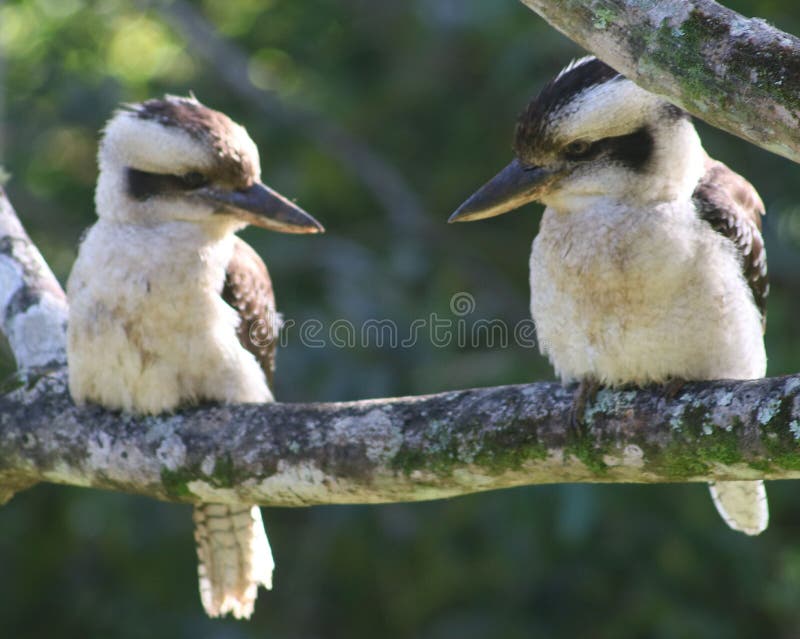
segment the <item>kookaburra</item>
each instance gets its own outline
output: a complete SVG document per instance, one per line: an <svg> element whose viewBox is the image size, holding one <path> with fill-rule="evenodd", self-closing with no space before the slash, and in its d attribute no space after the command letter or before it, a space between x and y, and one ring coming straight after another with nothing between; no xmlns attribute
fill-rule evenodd
<svg viewBox="0 0 800 639"><path fill-rule="evenodd" d="M766 367L763 331L768 288L766 258L760 228L764 208L756 191L746 180L706 154L687 112L644 90L595 57L587 57L571 63L534 98L520 116L514 138L515 159L452 214L450 221L469 221L499 215L535 200L546 206L530 259L531 309L541 349L564 382L579 382L582 390L600 385L680 384L681 380L744 379L763 377ZM730 527L748 534L758 534L768 526L766 491L761 481L714 482L709 486L716 507ZM587 394L577 393L575 406L582 406Z"/></svg>
<svg viewBox="0 0 800 639"><path fill-rule="evenodd" d="M271 387L278 322L271 280L263 262L251 247L233 234L249 224L288 233L318 233L324 229L315 219L261 182L258 149L243 127L192 98L168 96L119 109L105 128L98 153L99 175L95 197L98 220L86 234L68 282L69 313L68 336L69 388L76 403L93 402L109 408L141 414L156 414L200 401L273 402ZM251 616L259 583L270 589L274 564L258 506L207 504L194 508L201 600L209 616L231 613L238 618Z"/></svg>

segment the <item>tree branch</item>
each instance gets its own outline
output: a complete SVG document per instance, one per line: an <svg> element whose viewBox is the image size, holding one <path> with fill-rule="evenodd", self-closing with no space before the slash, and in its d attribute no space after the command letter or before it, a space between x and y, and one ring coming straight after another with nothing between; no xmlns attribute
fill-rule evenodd
<svg viewBox="0 0 800 639"><path fill-rule="evenodd" d="M0 188L0 327L7 338L20 370L66 363L66 332L67 304L65 295L58 282L38 250L29 239L5 194L4 188Z"/></svg>
<svg viewBox="0 0 800 639"><path fill-rule="evenodd" d="M520 0L528 7L542 16L554 27L648 90L663 96L703 120L779 155L800 162L800 39L777 29L760 19L748 19L710 0Z"/></svg>
<svg viewBox="0 0 800 639"><path fill-rule="evenodd" d="M158 417L138 417L72 404L66 389L66 375L63 369L0 398L0 485L20 485L43 481L118 490L171 501L241 502L277 506L304 506L317 504L397 502L440 498L514 486L566 482L661 482L800 477L800 376L740 382L718 382L689 384L678 399L666 399L659 390L602 391L587 413L586 428L580 432L567 427L573 394L555 382L458 391L428 396L326 404L285 404L206 406Z"/></svg>

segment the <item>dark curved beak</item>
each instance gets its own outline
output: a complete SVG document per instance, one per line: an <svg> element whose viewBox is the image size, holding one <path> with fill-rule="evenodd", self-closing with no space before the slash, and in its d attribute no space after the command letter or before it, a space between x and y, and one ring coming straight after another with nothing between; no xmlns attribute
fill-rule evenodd
<svg viewBox="0 0 800 639"><path fill-rule="evenodd" d="M551 181L554 174L553 170L540 167L527 168L515 158L510 164L466 200L448 219L448 223L472 221L495 216L508 212L537 199Z"/></svg>
<svg viewBox="0 0 800 639"><path fill-rule="evenodd" d="M229 191L218 189L205 189L201 196L214 202L223 205L222 210L250 224L271 230L286 233L322 233L325 229L316 219L288 199L260 182L256 182L248 189Z"/></svg>

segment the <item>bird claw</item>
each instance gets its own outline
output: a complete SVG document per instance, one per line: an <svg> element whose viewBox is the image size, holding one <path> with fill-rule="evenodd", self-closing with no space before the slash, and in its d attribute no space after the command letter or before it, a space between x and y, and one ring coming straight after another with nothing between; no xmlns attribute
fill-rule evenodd
<svg viewBox="0 0 800 639"><path fill-rule="evenodd" d="M664 386L664 395L669 400L673 400L680 394L687 382L686 380L679 378L671 378Z"/></svg>
<svg viewBox="0 0 800 639"><path fill-rule="evenodd" d="M573 430L580 432L584 429L585 423L585 413L587 406L595 401L597 394L602 385L594 378L584 378L579 383L573 395L573 403L570 412L570 425Z"/></svg>

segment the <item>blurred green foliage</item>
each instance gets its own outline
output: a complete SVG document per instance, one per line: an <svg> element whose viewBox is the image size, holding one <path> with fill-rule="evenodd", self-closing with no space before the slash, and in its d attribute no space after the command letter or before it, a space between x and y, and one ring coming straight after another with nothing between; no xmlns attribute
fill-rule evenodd
<svg viewBox="0 0 800 639"><path fill-rule="evenodd" d="M450 297L465 290L477 301L470 319L497 318L513 323L527 316L527 257L540 212L538 207L479 224L446 228L445 218L469 193L509 160L514 117L531 94L567 61L583 52L514 0L239 0L194 2L190 6L239 52L240 62L232 71L251 91L239 92L203 58L204 38L188 38L169 16L175 5L104 0L8 0L0 6L0 161L12 177L7 189L24 223L62 282L68 274L82 230L92 222L97 132L118 103L193 90L201 100L245 124L261 148L265 180L300 203L326 224L329 234L315 238L245 232L271 266L281 309L293 321L392 318L402 327L433 312L451 318ZM715 513L704 486L558 486L513 490L425 504L266 510L265 518L278 565L273 593L261 593L252 623L207 620L198 600L189 508L134 497L45 485L18 496L0 511L0 637L26 638L373 637L796 637L800 627L800 510L792 482L771 483L772 524L765 534L753 540L729 531ZM411 348L307 348L294 333L278 358L277 396L284 401L344 400L551 378L547 363L532 348L435 347L424 339ZM767 337L771 376L800 369L800 183L797 166L701 124L708 151L751 179L767 203L766 234L772 280ZM390 216L359 171L332 153L318 130L298 124L291 115L300 110L347 132L391 165L422 205ZM800 34L800 4L775 0L738 0L730 7Z"/></svg>

